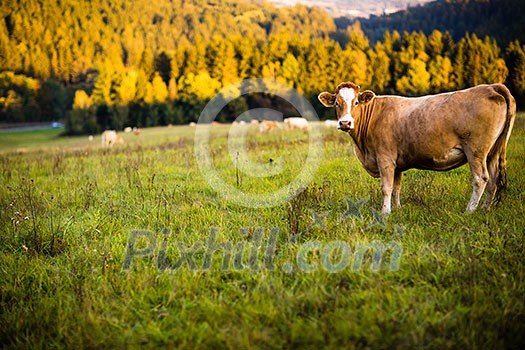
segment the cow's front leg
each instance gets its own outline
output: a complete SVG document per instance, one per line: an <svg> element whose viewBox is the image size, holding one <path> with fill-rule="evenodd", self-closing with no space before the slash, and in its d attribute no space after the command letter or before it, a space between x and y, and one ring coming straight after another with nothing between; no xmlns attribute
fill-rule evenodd
<svg viewBox="0 0 525 350"><path fill-rule="evenodd" d="M398 171L395 171L394 177L394 181L392 197L393 201L393 208L397 208L401 207L400 199L401 183L402 176L402 172Z"/></svg>
<svg viewBox="0 0 525 350"><path fill-rule="evenodd" d="M391 213L391 204L392 194L394 186L395 170L393 165L386 166L380 167L380 172L381 182L383 197L383 204L381 213L385 215Z"/></svg>

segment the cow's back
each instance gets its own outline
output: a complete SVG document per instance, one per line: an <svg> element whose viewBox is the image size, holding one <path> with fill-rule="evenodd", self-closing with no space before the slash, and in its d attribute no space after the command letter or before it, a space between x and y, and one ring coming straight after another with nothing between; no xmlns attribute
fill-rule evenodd
<svg viewBox="0 0 525 350"><path fill-rule="evenodd" d="M506 110L505 100L495 89L495 85L481 85L468 89L454 92L411 98L395 96L377 96L373 120L370 124L371 146L376 152L395 153L396 159L396 166L401 169L416 168L445 170L465 164L466 159L462 151L463 147L472 140L484 139L487 129L501 129L505 120Z"/></svg>

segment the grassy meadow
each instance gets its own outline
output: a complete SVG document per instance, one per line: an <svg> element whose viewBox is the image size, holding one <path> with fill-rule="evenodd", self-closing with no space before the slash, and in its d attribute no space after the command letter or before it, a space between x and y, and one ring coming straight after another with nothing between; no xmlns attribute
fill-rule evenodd
<svg viewBox="0 0 525 350"><path fill-rule="evenodd" d="M467 165L449 172L407 171L403 177L402 206L386 218L377 215L382 199L379 182L368 175L354 156L350 137L336 130L323 129L323 155L314 180L305 188L291 190L301 194L271 208L249 208L232 204L213 190L199 170L194 153L194 128L186 126L143 129L140 136L122 133L126 144L102 149L99 134L91 143L87 137L59 137L57 129L0 134L0 345L6 348L305 348L464 348L469 349L522 348L525 342L525 114L519 114L508 147L508 188L502 204L488 213L463 214L473 189ZM265 193L289 184L303 166L309 149L307 132L276 130L262 135L254 128L247 132L247 152L253 162L282 170L269 177L250 176L235 169L238 161L228 152L228 125L214 127L210 143L210 156L223 179L246 193ZM379 261L372 245L403 247L399 257L389 248ZM347 257L349 265L337 271L329 269ZM218 248L207 255L213 233ZM349 249L331 249L335 243ZM398 258L399 267L388 264ZM361 251L362 265L356 260ZM304 270L304 257L310 270Z"/></svg>

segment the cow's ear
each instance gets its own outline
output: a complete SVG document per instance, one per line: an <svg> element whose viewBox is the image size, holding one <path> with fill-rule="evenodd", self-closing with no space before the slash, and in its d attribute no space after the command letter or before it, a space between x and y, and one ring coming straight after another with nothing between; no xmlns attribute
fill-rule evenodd
<svg viewBox="0 0 525 350"><path fill-rule="evenodd" d="M323 92L318 95L318 97L319 101L326 107L333 107L335 104L336 99L336 95L328 92Z"/></svg>
<svg viewBox="0 0 525 350"><path fill-rule="evenodd" d="M359 103L363 103L365 104L371 101L376 96L374 92L370 90L366 90L362 92L359 95L358 99Z"/></svg>

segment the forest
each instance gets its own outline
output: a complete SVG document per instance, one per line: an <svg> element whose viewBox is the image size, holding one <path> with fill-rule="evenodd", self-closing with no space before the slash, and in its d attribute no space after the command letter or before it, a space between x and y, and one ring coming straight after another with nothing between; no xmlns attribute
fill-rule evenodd
<svg viewBox="0 0 525 350"><path fill-rule="evenodd" d="M514 40L525 41L525 34L523 22L525 15L525 7L522 0L437 0L422 6L411 7L404 11L388 15L372 16L368 19L360 19L364 32L372 42L381 40L386 31L422 31L428 35L434 30L449 31L455 40L459 40L468 32L483 37L488 35L494 38L500 45L505 46ZM353 21L340 17L336 22L337 26L343 28Z"/></svg>
<svg viewBox="0 0 525 350"><path fill-rule="evenodd" d="M302 6L277 8L268 3L255 3L236 0L161 0L157 1L99 0L55 0L49 1L23 0L0 4L0 81L0 123L65 120L67 134L94 134L106 129L122 129L127 126L143 127L185 123L196 120L205 104L223 87L245 78L270 78L289 84L307 97L318 111L321 118L332 117L315 101L318 92L333 89L340 81L351 80L374 92L412 96L460 89L483 83L505 82L523 107L525 92L525 46L518 39L510 38L503 45L490 33L467 32L461 37L436 29L430 32L386 30L380 41L371 42L358 21L342 27L323 10ZM234 111L245 110L266 99L254 96L234 100L228 107L233 112L220 114L219 121L230 121L236 117Z"/></svg>

